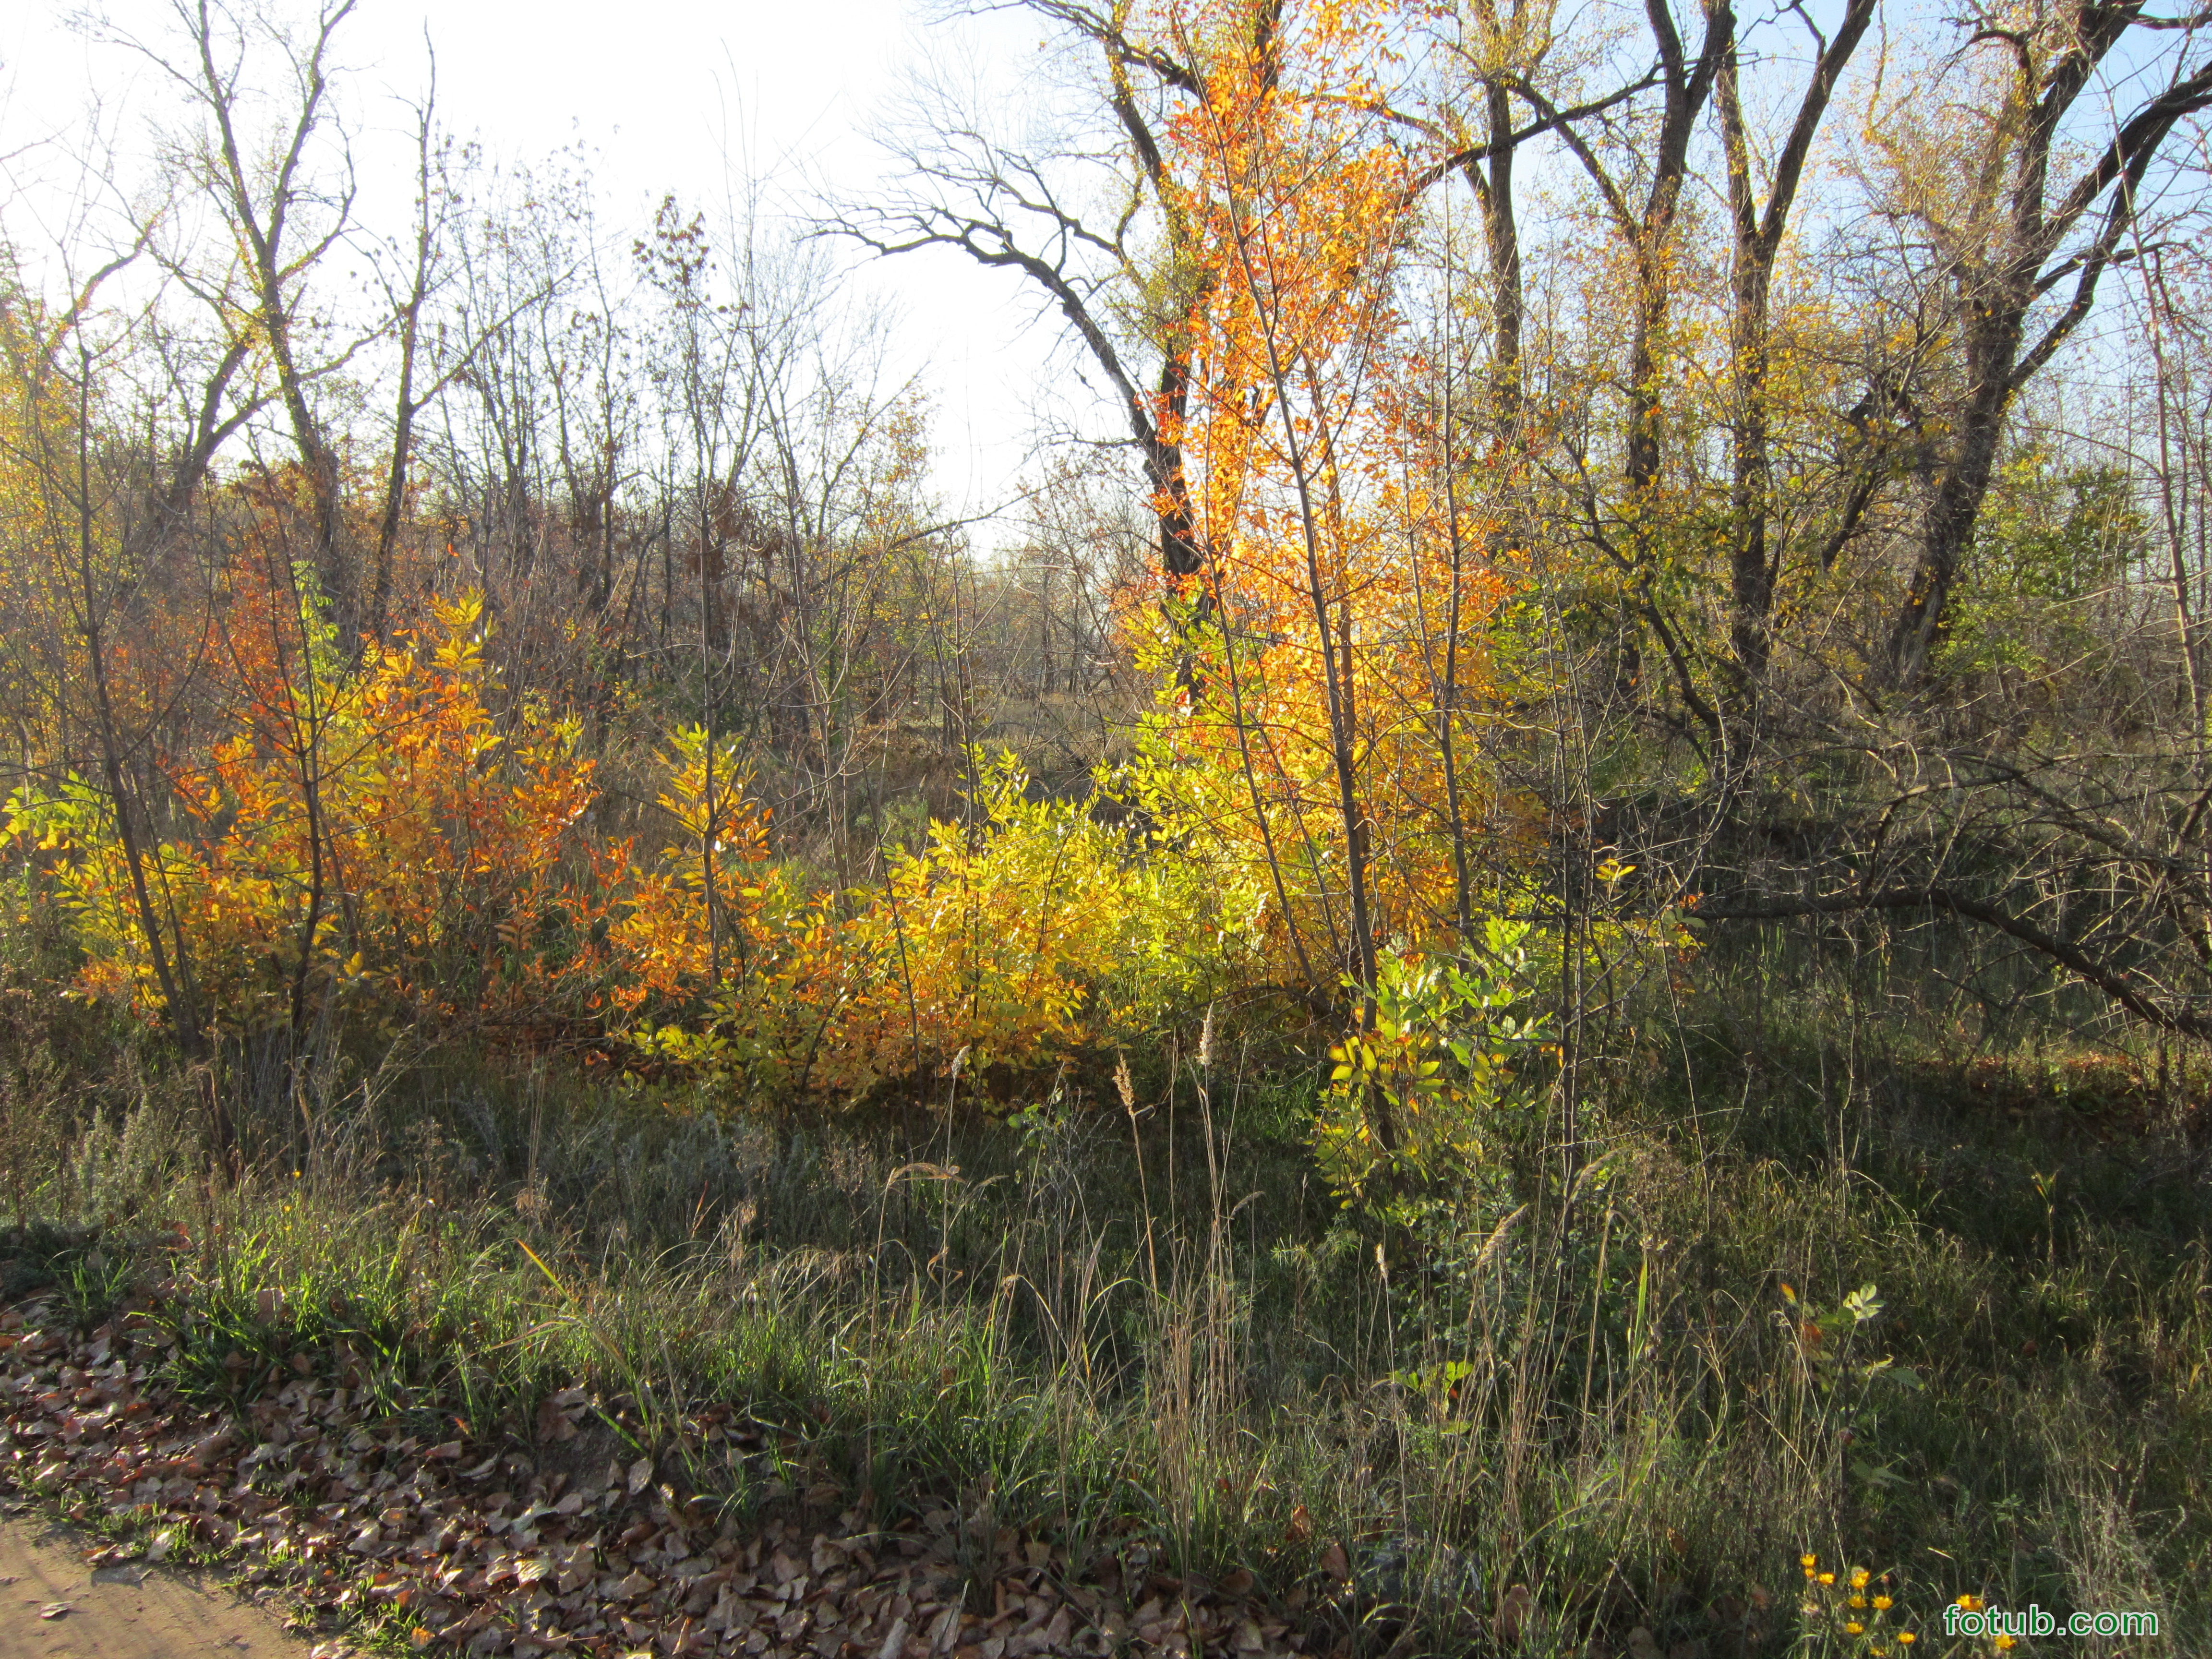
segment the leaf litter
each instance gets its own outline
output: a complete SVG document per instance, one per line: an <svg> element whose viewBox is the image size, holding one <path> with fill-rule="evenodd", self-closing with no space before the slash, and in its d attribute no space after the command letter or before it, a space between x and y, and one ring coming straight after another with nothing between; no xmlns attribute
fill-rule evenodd
<svg viewBox="0 0 2212 1659"><path fill-rule="evenodd" d="M678 1489L649 1456L573 1474L513 1439L428 1438L367 1411L360 1392L296 1353L286 1380L240 1415L184 1398L165 1366L171 1335L143 1305L81 1336L45 1301L0 1310L0 1486L124 1524L133 1541L99 1550L92 1565L186 1554L226 1561L254 1600L289 1603L295 1623L317 1632L393 1630L418 1652L635 1659L744 1654L747 1659L1027 1659L1039 1655L1277 1656L1306 1651L1288 1611L1261 1602L1244 1572L1218 1586L1148 1571L1133 1551L1128 1583L1110 1553L1079 1573L1056 1546L1003 1528L979 1599L977 1573L954 1556L959 1519L942 1506L879 1529L855 1506L814 1526L842 1495L826 1480L804 1491L792 1513L748 1522ZM768 1449L777 1432L711 1407L679 1425L687 1440L738 1454ZM549 1395L534 1419L539 1444L570 1443L597 1401L580 1387ZM337 1639L317 1646L313 1659L346 1659L357 1650Z"/></svg>

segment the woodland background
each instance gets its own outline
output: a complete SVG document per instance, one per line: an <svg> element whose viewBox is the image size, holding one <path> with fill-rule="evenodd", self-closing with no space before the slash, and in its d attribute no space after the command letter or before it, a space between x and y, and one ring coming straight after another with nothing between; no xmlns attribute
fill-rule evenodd
<svg viewBox="0 0 2212 1659"><path fill-rule="evenodd" d="M282 14L181 0L160 31L82 26L142 55L190 118L116 134L63 233L0 247L0 790L7 793L0 1103L11 1285L65 1284L94 1318L170 1228L204 1254L179 1374L243 1409L270 1381L246 1357L341 1339L379 1357L379 1401L543 1431L542 1400L584 1381L636 1407L712 1397L803 1437L866 1501L1044 1529L1079 1571L1233 1574L1363 1651L1888 1651L1952 1599L2159 1610L2172 1652L2206 1640L2212 1313L2204 1103L2212 1022L2212 437L2207 16L2127 0L1782 7L1474 0L1030 0L1054 118L1005 122L926 78L881 129L892 185L793 213L764 178L620 222L574 155L494 166L423 89L405 221L368 222L335 71L355 0ZM1024 283L1116 430L1056 447L987 528L933 498L927 388L887 371L896 320L857 295L853 270L934 249ZM736 1503L747 1479L671 1430L690 1482ZM1850 1600L1857 1565L1889 1577L1875 1612Z"/></svg>

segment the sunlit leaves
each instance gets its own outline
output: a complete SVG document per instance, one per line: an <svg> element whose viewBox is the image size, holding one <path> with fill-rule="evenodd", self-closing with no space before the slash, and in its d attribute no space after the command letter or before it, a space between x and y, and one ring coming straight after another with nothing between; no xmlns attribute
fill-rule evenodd
<svg viewBox="0 0 2212 1659"><path fill-rule="evenodd" d="M1373 1190L1405 1190L1409 1183L1465 1191L1501 1178L1503 1142L1516 1136L1534 1092L1528 1064L1544 1039L1544 1020L1529 1011L1528 926L1492 915L1484 920L1480 950L1470 960L1389 951L1379 959L1371 1021L1330 1048L1329 1086L1316 1121L1316 1146L1324 1170L1345 1203L1358 1201ZM1384 1148L1372 1131L1371 1093L1389 1103L1400 1141L1395 1150Z"/></svg>
<svg viewBox="0 0 2212 1659"><path fill-rule="evenodd" d="M571 992L586 931L606 901L570 862L592 791L592 765L575 753L575 730L524 701L495 716L496 686L483 659L483 602L472 593L436 606L428 629L351 665L344 660L312 583L301 573L290 586L241 584L226 617L228 731L204 758L170 757L164 768L185 825L152 850L153 874L216 1030L252 1030L344 1003L359 1018L386 1023L541 1012ZM100 797L75 781L57 791L22 795L11 811L10 831L66 853L57 876L82 920L87 990L157 1014L159 996L132 918L125 861Z"/></svg>

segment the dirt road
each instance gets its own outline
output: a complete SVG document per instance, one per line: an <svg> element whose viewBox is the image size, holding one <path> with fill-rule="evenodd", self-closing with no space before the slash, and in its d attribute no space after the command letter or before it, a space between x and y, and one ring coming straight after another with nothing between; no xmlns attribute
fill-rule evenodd
<svg viewBox="0 0 2212 1659"><path fill-rule="evenodd" d="M277 1617L182 1572L137 1562L94 1568L84 1563L87 1541L27 1520L0 1520L0 1659L307 1659L308 1645L284 1632Z"/></svg>

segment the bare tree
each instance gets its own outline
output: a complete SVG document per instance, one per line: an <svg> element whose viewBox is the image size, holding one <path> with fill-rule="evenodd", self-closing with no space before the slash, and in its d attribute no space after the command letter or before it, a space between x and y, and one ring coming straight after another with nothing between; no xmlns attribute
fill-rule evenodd
<svg viewBox="0 0 2212 1659"><path fill-rule="evenodd" d="M1104 131L1034 145L1005 140L940 82L922 84L906 128L887 141L896 180L889 196L833 212L827 228L884 256L944 246L988 267L1015 272L1066 319L1124 417L1153 501L1161 570L1179 582L1202 570L1179 431L1188 410L1190 345L1206 283L1170 180L1160 128L1170 106L1199 92L1199 72L1168 49L1125 34L1119 12L1069 0L1031 0L1030 9L1059 26L1086 59ZM1279 7L1258 7L1249 27L1267 31Z"/></svg>
<svg viewBox="0 0 2212 1659"><path fill-rule="evenodd" d="M342 465L336 439L314 406L314 386L342 367L365 341L365 333L324 349L307 300L309 276L349 230L354 193L350 149L331 106L333 40L356 0L326 0L296 38L267 19L248 18L216 0L173 0L174 44L142 40L106 22L95 25L99 38L136 50L184 94L203 125L175 137L170 157L179 179L210 204L229 233L227 252L209 266L204 244L170 255L171 272L213 310L231 305L234 278L250 299L252 339L233 338L240 360L256 346L265 351L313 501L315 563L323 585L343 618L358 617L362 597L350 550L343 546ZM280 63L290 85L268 131L256 132L249 124L258 100L252 77L264 57Z"/></svg>

